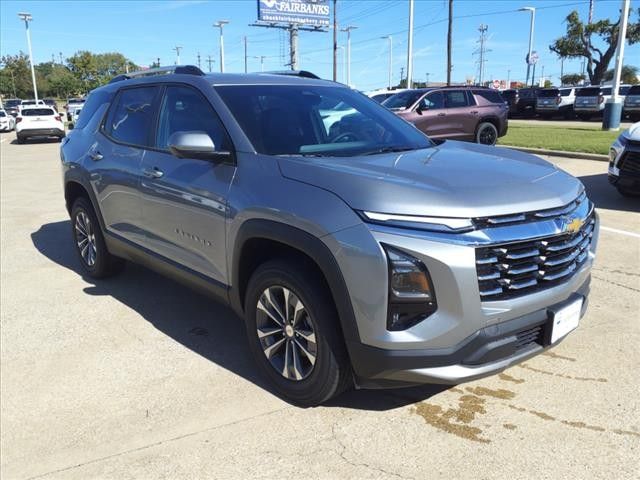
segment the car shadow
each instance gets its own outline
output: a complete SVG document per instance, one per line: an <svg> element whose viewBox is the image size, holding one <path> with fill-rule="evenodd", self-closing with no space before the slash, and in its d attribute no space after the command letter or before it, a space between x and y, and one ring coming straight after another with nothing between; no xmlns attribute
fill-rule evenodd
<svg viewBox="0 0 640 480"><path fill-rule="evenodd" d="M588 196L597 208L633 212L640 212L640 199L636 198L622 196L613 185L609 184L607 172L599 174L587 175L578 177L585 186Z"/></svg>
<svg viewBox="0 0 640 480"><path fill-rule="evenodd" d="M83 274L78 258L71 242L71 223L67 220L43 225L31 235L34 247L49 260L82 276L89 285L83 289L85 294L95 296L110 296L129 307L160 331L185 347L212 362L238 375L275 395L268 383L260 374L248 348L243 321L229 308L183 285L143 267L128 262L124 273L110 279L96 280ZM329 402L324 406L364 410L384 411L419 402L443 391L449 387L428 385L427 386L387 390L351 390Z"/></svg>
<svg viewBox="0 0 640 480"><path fill-rule="evenodd" d="M14 139L9 143L12 145L23 145L34 144L55 143L59 143L59 139L56 137L40 137L36 138L30 138L26 140L23 144L21 144L16 140L18 139Z"/></svg>

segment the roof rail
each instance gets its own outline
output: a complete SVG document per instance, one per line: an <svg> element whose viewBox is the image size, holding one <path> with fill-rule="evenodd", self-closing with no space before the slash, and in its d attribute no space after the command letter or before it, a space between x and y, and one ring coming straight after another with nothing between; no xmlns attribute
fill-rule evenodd
<svg viewBox="0 0 640 480"><path fill-rule="evenodd" d="M185 74L201 76L205 75L201 69L193 65L175 65L171 66L152 68L119 75L111 79L109 83L113 83L134 78L167 74Z"/></svg>
<svg viewBox="0 0 640 480"><path fill-rule="evenodd" d="M262 72L260 73L276 75L293 76L315 79L319 79L322 78L313 73L308 71L302 70L287 70L283 71L272 71Z"/></svg>

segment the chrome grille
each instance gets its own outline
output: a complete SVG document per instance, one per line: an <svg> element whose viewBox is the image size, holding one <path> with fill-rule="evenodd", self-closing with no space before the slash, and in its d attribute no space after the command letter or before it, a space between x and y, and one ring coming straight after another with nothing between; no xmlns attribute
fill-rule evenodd
<svg viewBox="0 0 640 480"><path fill-rule="evenodd" d="M567 280L580 268L587 259L596 219L592 213L578 232L547 237L534 240L479 248L476 249L476 265L481 301L503 300L530 293L559 284Z"/></svg>
<svg viewBox="0 0 640 480"><path fill-rule="evenodd" d="M627 151L622 158L619 163L619 168L621 172L629 173L631 174L640 175L640 152L636 151Z"/></svg>
<svg viewBox="0 0 640 480"><path fill-rule="evenodd" d="M561 207L515 214L490 217L477 218L473 220L475 226L479 229L509 225L542 220L569 214L581 206L583 202L587 201L586 192L583 191L571 202Z"/></svg>

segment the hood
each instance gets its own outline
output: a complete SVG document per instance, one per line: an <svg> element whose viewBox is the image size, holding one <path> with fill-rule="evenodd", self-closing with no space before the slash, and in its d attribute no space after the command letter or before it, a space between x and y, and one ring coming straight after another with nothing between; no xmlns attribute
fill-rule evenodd
<svg viewBox="0 0 640 480"><path fill-rule="evenodd" d="M324 158L306 158L292 157L279 159L281 172L287 178L310 184L334 193L354 209L380 213L468 218L501 215L558 207L567 204L577 196L583 187L577 179L536 156L513 150L454 141L447 141L436 147L408 152L356 157Z"/></svg>
<svg viewBox="0 0 640 480"><path fill-rule="evenodd" d="M627 137L629 139L633 141L640 141L640 122L635 122L637 123L632 124L630 128L626 131L622 134Z"/></svg>

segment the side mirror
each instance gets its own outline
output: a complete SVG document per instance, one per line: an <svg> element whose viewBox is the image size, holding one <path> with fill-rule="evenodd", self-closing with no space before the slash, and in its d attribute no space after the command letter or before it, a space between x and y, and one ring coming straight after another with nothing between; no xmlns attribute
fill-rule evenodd
<svg viewBox="0 0 640 480"><path fill-rule="evenodd" d="M184 158L217 161L226 161L232 158L231 152L225 151L216 151L214 143L210 136L206 133L201 131L180 131L172 134L169 139L169 149L172 154L179 158Z"/></svg>
<svg viewBox="0 0 640 480"><path fill-rule="evenodd" d="M416 108L416 113L419 113L417 114L422 115L424 110L428 110L428 106L425 103L421 102L420 102Z"/></svg>

